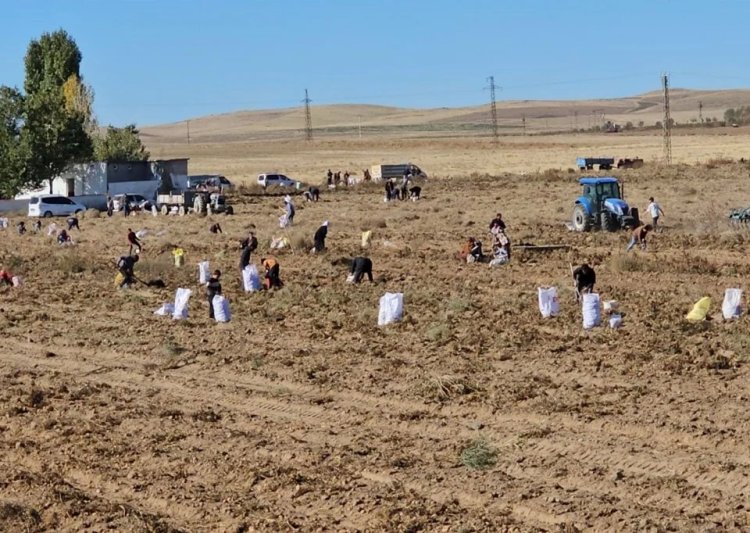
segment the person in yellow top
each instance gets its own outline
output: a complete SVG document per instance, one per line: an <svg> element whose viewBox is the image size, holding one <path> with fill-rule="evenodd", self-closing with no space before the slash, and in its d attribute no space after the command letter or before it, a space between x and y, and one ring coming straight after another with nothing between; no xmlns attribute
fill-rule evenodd
<svg viewBox="0 0 750 533"><path fill-rule="evenodd" d="M276 288L280 288L284 285L280 279L280 266L277 260L273 256L261 259L261 264L265 271L264 286L267 289Z"/></svg>

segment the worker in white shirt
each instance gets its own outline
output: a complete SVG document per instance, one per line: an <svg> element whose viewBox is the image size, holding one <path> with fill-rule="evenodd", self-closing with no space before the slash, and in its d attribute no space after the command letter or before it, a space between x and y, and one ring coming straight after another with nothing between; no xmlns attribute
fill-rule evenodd
<svg viewBox="0 0 750 533"><path fill-rule="evenodd" d="M652 226L655 232L658 227L658 221L660 217L664 215L664 213L660 205L656 203L653 197L650 197L649 200L650 204L646 207L652 219Z"/></svg>

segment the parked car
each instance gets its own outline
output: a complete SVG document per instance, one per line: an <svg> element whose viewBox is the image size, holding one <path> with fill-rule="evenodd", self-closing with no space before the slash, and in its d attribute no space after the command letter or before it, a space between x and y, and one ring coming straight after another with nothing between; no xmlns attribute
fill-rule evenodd
<svg viewBox="0 0 750 533"><path fill-rule="evenodd" d="M38 217L67 216L80 213L87 209L84 205L62 195L56 195L48 194L30 197L28 211L28 217Z"/></svg>
<svg viewBox="0 0 750 533"><path fill-rule="evenodd" d="M271 186L292 187L296 187L299 182L288 177L282 174L260 174L257 180L257 184L265 188Z"/></svg>
<svg viewBox="0 0 750 533"><path fill-rule="evenodd" d="M142 195L129 193L127 194L114 195L113 200L115 212L124 209L124 202L127 201L130 210L151 210L153 203Z"/></svg>

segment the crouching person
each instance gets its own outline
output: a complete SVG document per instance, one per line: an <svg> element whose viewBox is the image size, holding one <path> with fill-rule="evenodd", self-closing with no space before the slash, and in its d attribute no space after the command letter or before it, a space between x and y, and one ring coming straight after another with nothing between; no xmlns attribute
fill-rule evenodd
<svg viewBox="0 0 750 533"><path fill-rule="evenodd" d="M370 282L373 282L372 269L372 262L370 258L360 256L353 259L351 263L350 274L348 278L348 282L357 284L361 282L366 274Z"/></svg>
<svg viewBox="0 0 750 533"><path fill-rule="evenodd" d="M284 285L280 279L280 266L277 260L273 257L269 257L267 258L262 258L261 262L265 272L264 285L265 289L280 288Z"/></svg>

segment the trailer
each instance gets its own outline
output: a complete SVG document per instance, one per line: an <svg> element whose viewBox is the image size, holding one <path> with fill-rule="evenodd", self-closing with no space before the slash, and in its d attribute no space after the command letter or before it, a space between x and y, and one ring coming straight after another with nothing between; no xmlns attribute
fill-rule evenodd
<svg viewBox="0 0 750 533"><path fill-rule="evenodd" d="M233 206L226 204L226 197L222 194L215 192L198 191L194 190L188 190L180 192L172 192L168 194L161 194L157 195L157 206L162 215L166 215L174 211L181 215L191 212L198 214L206 212L211 213L224 213L228 215L233 215Z"/></svg>
<svg viewBox="0 0 750 533"><path fill-rule="evenodd" d="M427 175L417 166L411 163L403 163L401 164L393 164L373 165L370 170L371 178L374 180L380 180L394 178L401 178L407 173L414 178L427 178Z"/></svg>
<svg viewBox="0 0 750 533"><path fill-rule="evenodd" d="M615 161L615 157L577 157L576 164L580 170L594 170L594 166L597 165L600 170L610 170L614 165Z"/></svg>

